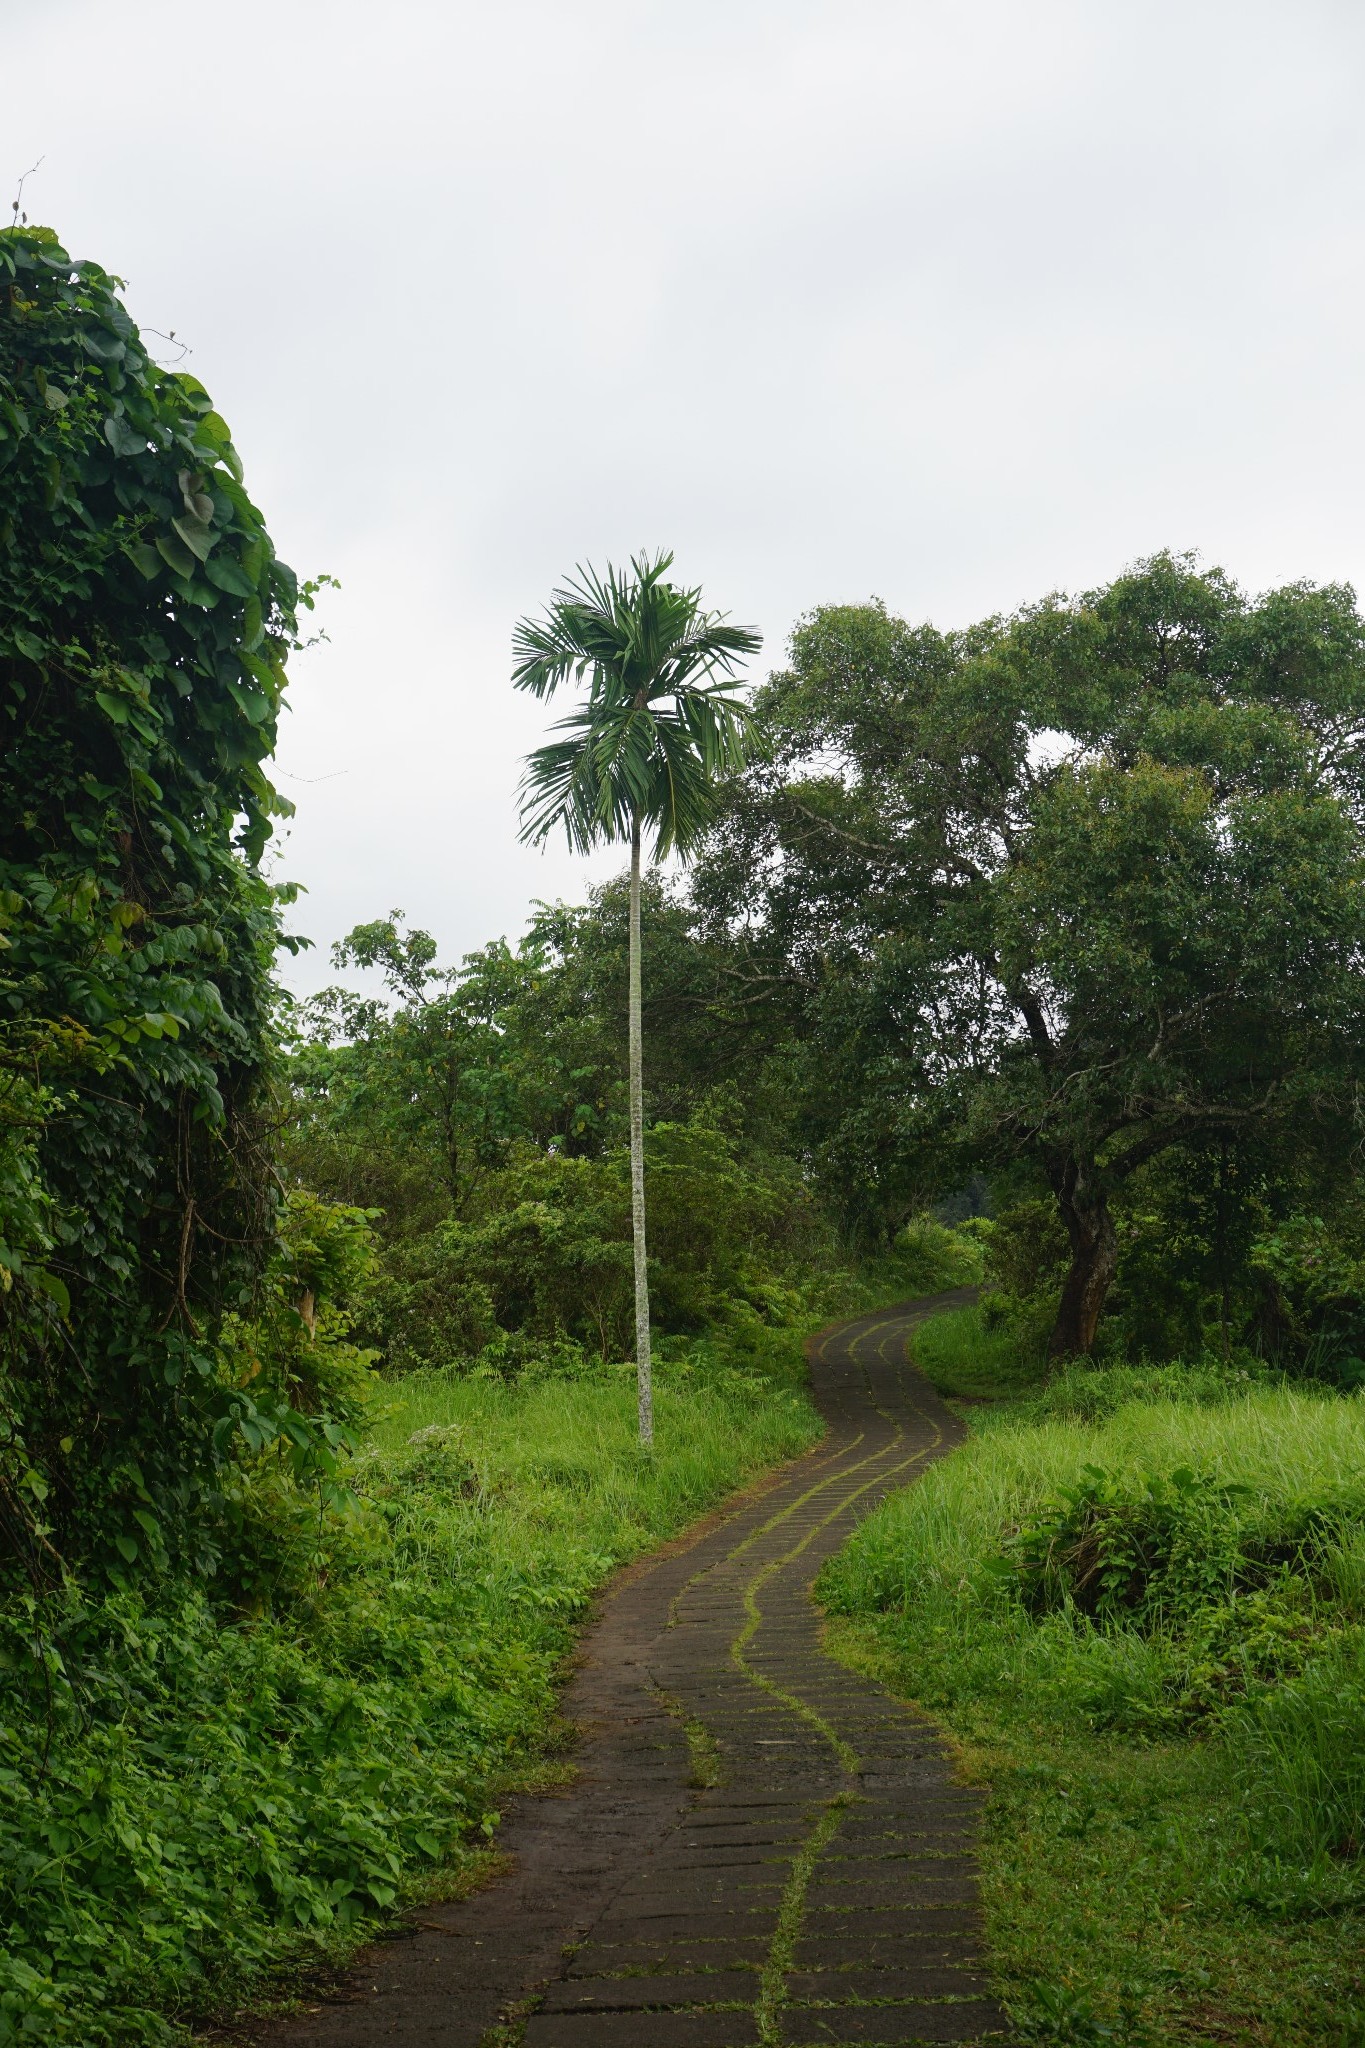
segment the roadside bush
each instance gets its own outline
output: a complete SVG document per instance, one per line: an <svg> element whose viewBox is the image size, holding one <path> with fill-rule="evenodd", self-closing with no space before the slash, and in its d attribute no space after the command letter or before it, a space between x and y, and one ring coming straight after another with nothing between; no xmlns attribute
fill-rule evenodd
<svg viewBox="0 0 1365 2048"><path fill-rule="evenodd" d="M1174 1621L1196 1609L1229 1597L1247 1576L1251 1562L1236 1507L1246 1490L1183 1466L1166 1478L1148 1474L1126 1482L1096 1465L1086 1465L1082 1476L1043 1503L1009 1540L1001 1562L1017 1595L1031 1613L1065 1610L1096 1618L1120 1619L1147 1629Z"/></svg>
<svg viewBox="0 0 1365 2048"><path fill-rule="evenodd" d="M1055 1299L1069 1265L1069 1245L1058 1215L1056 1202L1048 1196L1017 1200L997 1212L985 1251L985 1278L990 1289L1015 1300L1024 1300L1043 1291Z"/></svg>
<svg viewBox="0 0 1365 2048"><path fill-rule="evenodd" d="M516 1345L568 1344L608 1360L630 1356L633 1343L633 1290L628 1160L622 1151L590 1158L526 1149L484 1180L476 1213L389 1248L374 1296L375 1329L394 1370L513 1355ZM761 1166L743 1158L734 1137L700 1116L686 1124L654 1126L646 1138L652 1309L659 1334L698 1334L748 1313L783 1322L802 1312L802 1295L786 1276L797 1268L817 1231L808 1196L789 1165Z"/></svg>
<svg viewBox="0 0 1365 2048"><path fill-rule="evenodd" d="M872 1514L822 1576L819 1591L838 1621L832 1638L965 1741L967 1761L993 1788L983 1851L989 1941L1030 2039L1062 2039L1062 2011L1089 2010L1092 2037L1172 2043L1222 2035L1298 2048L1354 2037L1365 1871L1365 1400L1205 1362L1200 1368L1075 1368L1039 1395L976 1415L972 1440ZM1102 1411L1083 1418L1076 1389L1107 1384Z"/></svg>
<svg viewBox="0 0 1365 2048"><path fill-rule="evenodd" d="M989 1219L970 1218L955 1226L945 1226L927 1214L915 1217L898 1233L893 1246L893 1256L901 1270L903 1284L908 1295L937 1292L981 1282L994 1230Z"/></svg>
<svg viewBox="0 0 1365 2048"><path fill-rule="evenodd" d="M40 1638L32 1610L10 1609L0 1632L0 2044L109 2048L186 2040L180 2022L206 2015L279 1962L338 1954L399 1896L482 1843L499 1776L528 1755L547 1721L571 1628L613 1566L668 1535L752 1472L808 1446L819 1427L800 1390L800 1342L788 1332L765 1363L732 1364L722 1348L703 1346L659 1372L657 1452L640 1460L630 1375L601 1367L582 1379L414 1374L395 1392L351 1468L352 1510L313 1518L298 1568L258 1577L246 1612L232 1613L175 1579L99 1593L70 1591Z"/></svg>
<svg viewBox="0 0 1365 2048"><path fill-rule="evenodd" d="M1279 1862L1321 1869L1328 1859L1359 1859L1365 1852L1365 1634L1356 1630L1274 1688L1264 1689L1227 1716L1222 1727L1243 1797L1241 1812L1251 1845L1262 1855Z"/></svg>

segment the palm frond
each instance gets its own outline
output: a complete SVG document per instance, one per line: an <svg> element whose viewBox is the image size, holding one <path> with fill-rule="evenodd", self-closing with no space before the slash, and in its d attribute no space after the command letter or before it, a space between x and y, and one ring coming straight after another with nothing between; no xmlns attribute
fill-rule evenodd
<svg viewBox="0 0 1365 2048"><path fill-rule="evenodd" d="M543 618L520 620L513 638L513 684L544 698L568 682L587 683L587 698L553 729L564 735L529 755L522 787L523 839L541 841L561 826L577 850L629 836L637 819L652 829L659 853L694 848L709 816L708 789L715 775L732 772L761 748L761 736L733 677L740 660L761 647L761 635L702 609L700 590L677 587L665 581L673 557L664 553L634 556L627 571L582 567L553 596Z"/></svg>

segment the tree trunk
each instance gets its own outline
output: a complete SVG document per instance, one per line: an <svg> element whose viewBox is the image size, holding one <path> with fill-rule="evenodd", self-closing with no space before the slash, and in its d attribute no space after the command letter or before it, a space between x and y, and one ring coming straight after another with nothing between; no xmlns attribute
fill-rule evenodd
<svg viewBox="0 0 1365 2048"><path fill-rule="evenodd" d="M1060 1211L1070 1241L1072 1260L1063 1288L1057 1317L1049 1342L1049 1355L1056 1358L1089 1354L1093 1348L1096 1329L1117 1265L1117 1239L1104 1188L1099 1182L1093 1162L1068 1160L1053 1182Z"/></svg>
<svg viewBox="0 0 1365 2048"><path fill-rule="evenodd" d="M637 815L632 832L629 910L629 973L628 977L630 1145L639 1438L642 1447L653 1444L652 1376L647 1262L643 1146L641 979L641 827Z"/></svg>

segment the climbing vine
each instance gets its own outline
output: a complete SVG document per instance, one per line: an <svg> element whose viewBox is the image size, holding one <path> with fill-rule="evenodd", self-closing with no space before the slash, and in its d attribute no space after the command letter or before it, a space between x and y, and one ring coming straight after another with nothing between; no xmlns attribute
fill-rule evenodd
<svg viewBox="0 0 1365 2048"><path fill-rule="evenodd" d="M268 1155L269 1017L281 895L259 866L274 820L289 811L266 775L299 613L315 596L276 555L224 420L197 379L158 366L118 296L118 281L91 262L73 262L49 230L20 227L0 232L0 1528L37 1581L77 1544L103 1546L114 1571L187 1548L192 1527L198 1563L211 1563L213 1516L194 1513L241 1431L279 1426L224 1376L215 1340L222 1314L246 1309L275 1237L276 1205Z"/></svg>

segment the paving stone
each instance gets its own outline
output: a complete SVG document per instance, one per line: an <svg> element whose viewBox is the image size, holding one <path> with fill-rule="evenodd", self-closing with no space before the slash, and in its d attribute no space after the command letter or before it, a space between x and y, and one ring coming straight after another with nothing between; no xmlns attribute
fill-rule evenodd
<svg viewBox="0 0 1365 2048"><path fill-rule="evenodd" d="M833 1909L821 1902L808 1902L804 1924L812 1932L830 1933L847 1926L855 1927L858 1938L869 1940L888 1936L894 1938L914 1934L967 1931L976 1924L972 1910L966 1905L925 1906L921 1908L905 1905Z"/></svg>
<svg viewBox="0 0 1365 2048"><path fill-rule="evenodd" d="M911 2048L911 2044L971 2044L1003 2034L1004 2024L998 2008L988 2001L969 2001L961 2003L923 2003L828 2010L785 2007L781 2015L782 2037L795 2048L817 2043L860 2043L877 2048Z"/></svg>
<svg viewBox="0 0 1365 2048"><path fill-rule="evenodd" d="M708 1910L674 1910L645 1915L604 1913L591 1929L596 1939L606 1942L629 1942L658 1945L701 1938L715 1940L756 1935L760 1939L770 1940L777 1916L771 1911L746 1913L713 1908Z"/></svg>
<svg viewBox="0 0 1365 2048"><path fill-rule="evenodd" d="M916 1877L881 1879L865 1882L850 1879L833 1882L813 1880L807 1892L807 1910L863 1911L869 1909L914 1909L975 1903L979 1893L974 1874L956 1875L950 1873L939 1877Z"/></svg>
<svg viewBox="0 0 1365 2048"><path fill-rule="evenodd" d="M510 1800L498 1843L512 1858L510 1876L481 1895L417 1911L407 1936L371 1947L324 2007L259 2031L260 2048L476 2048L504 2014L532 2006L525 2048L750 2048L757 2038L753 2005L795 1853L838 1796L854 1795L811 1879L781 2020L784 2042L945 2043L982 2039L1003 2025L983 1989L971 1853L984 1795L953 1783L947 1747L929 1721L825 1656L810 1589L822 1566L875 1504L961 1438L962 1427L905 1360L905 1337L921 1309L911 1306L848 1322L812 1345L812 1387L830 1425L826 1442L669 1548L622 1574L586 1635L563 1709L581 1735L576 1780L560 1795ZM710 1729L726 1782L701 1791L691 1787L688 1745L664 1698ZM747 1671L731 1656L742 1630Z"/></svg>
<svg viewBox="0 0 1365 2048"><path fill-rule="evenodd" d="M894 1934L869 1935L855 1926L830 1933L828 1921L817 1929L805 1928L797 1940L793 1960L795 1971L820 1971L859 1967L881 1970L923 1968L933 1969L947 1965L969 1966L980 1961L982 1950L978 1930L963 1930L955 1926L947 1930L926 1931L898 1929Z"/></svg>
<svg viewBox="0 0 1365 2048"><path fill-rule="evenodd" d="M703 1974L638 1975L566 1979L550 1987L544 1998L544 2010L561 2012L631 2010L721 2004L752 2004L758 1993L758 1971L729 1970Z"/></svg>
<svg viewBox="0 0 1365 2048"><path fill-rule="evenodd" d="M750 2013L633 2013L532 2015L525 2026L525 2048L619 2048L677 2048L748 2048L759 2040L756 2021Z"/></svg>
<svg viewBox="0 0 1365 2048"><path fill-rule="evenodd" d="M784 1980L787 1995L792 2001L881 2002L892 2000L983 1997L990 1989L984 1973L966 1966L925 1960L908 1967L878 1969L859 1967L790 1971Z"/></svg>
<svg viewBox="0 0 1365 2048"><path fill-rule="evenodd" d="M651 1974L678 1972L705 1974L731 1968L761 1969L767 1959L771 1933L771 1929L751 1939L736 1938L679 1940L666 1947L640 1943L588 1942L568 1962L568 1979L633 1971Z"/></svg>
<svg viewBox="0 0 1365 2048"><path fill-rule="evenodd" d="M922 1854L888 1848L878 1853L839 1855L827 1854L819 1860L818 1873L821 1882L832 1887L841 1883L892 1882L910 1883L936 1879L971 1880L975 1875L975 1865L971 1859L958 1853Z"/></svg>

